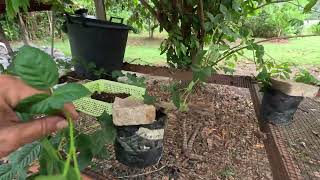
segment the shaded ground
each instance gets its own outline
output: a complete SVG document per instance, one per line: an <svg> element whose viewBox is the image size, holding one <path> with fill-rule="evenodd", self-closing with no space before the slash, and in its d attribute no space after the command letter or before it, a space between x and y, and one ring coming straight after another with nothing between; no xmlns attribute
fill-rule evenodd
<svg viewBox="0 0 320 180"><path fill-rule="evenodd" d="M270 168L262 142L256 135L259 133L253 108L248 91L244 89L215 85L206 85L198 88L193 94L191 98L191 107L189 112L183 113L175 111L171 111L168 115L168 123L165 130L164 151L163 157L157 166L144 169L132 169L118 163L115 159L113 152L110 160L103 162L99 162L92 168L98 171L114 178L131 179L159 179L163 180L172 179L272 179ZM204 161L186 159L181 152L182 144L182 121L184 118L187 122L187 131L188 135L192 134L196 126L200 126L200 131L196 138L193 148L195 154L206 156ZM149 91L163 101L169 101L169 93L165 91L164 87L170 83L168 80L156 80L149 84ZM92 121L91 117L82 116L82 127L88 126L88 121ZM89 123L92 128L92 123Z"/></svg>

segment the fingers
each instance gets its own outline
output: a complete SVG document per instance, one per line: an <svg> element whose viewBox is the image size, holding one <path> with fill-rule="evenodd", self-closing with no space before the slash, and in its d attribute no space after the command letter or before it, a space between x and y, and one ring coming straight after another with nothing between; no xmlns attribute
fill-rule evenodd
<svg viewBox="0 0 320 180"><path fill-rule="evenodd" d="M25 123L20 123L16 125L7 127L0 129L0 157L3 157L7 155L11 152L24 145L25 144L30 143L52 133L65 128L68 126L68 122L63 118L59 116L55 116L51 117L48 117L42 118L32 121Z"/></svg>
<svg viewBox="0 0 320 180"><path fill-rule="evenodd" d="M79 119L79 115L75 108L75 107L72 103L68 103L64 105L64 110L70 113L71 117L73 120L77 120Z"/></svg>
<svg viewBox="0 0 320 180"><path fill-rule="evenodd" d="M43 91L41 91L33 88L27 85L21 80L16 77L11 76L7 75L1 75L0 78L0 84L2 85L0 89L0 97L4 99L8 105L12 108L16 107L16 106L19 102L27 97L37 94L42 93L46 93Z"/></svg>

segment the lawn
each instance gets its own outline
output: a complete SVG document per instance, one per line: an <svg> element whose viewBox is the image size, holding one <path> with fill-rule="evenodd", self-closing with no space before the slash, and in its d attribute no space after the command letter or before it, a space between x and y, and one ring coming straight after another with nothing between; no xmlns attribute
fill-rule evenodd
<svg viewBox="0 0 320 180"><path fill-rule="evenodd" d="M127 45L125 55L125 61L134 63L145 64L160 64L165 63L165 55L160 55L160 51L159 47L160 47L161 40L159 36L159 35L154 37L157 39L151 40L150 40L146 37L144 37L148 35L142 34L144 35L130 35ZM69 42L68 40L56 40L55 43L55 48L61 51L67 56L71 56L71 52ZM48 40L44 41L38 41L32 42L35 44L39 46L46 46L50 47L52 43ZM18 43L20 44L14 44L14 47L17 47L22 44Z"/></svg>
<svg viewBox="0 0 320 180"><path fill-rule="evenodd" d="M280 62L289 62L294 63L298 65L307 65L305 64L320 66L320 37L308 37L304 38L291 39L286 42L269 42L263 44L265 48L266 55L271 57ZM125 56L125 61L130 62L144 64L161 64L165 63L166 55L160 55L160 51L159 49L161 41L165 37L163 34L157 35L156 33L156 39L152 40L148 39L146 34L138 35L130 34L127 45ZM68 40L63 41L58 39L55 44L55 47L65 53L66 55L71 56L70 48ZM49 46L51 42L47 41L41 42L35 42L35 44ZM251 58L252 53L248 51L244 53L247 57Z"/></svg>
<svg viewBox="0 0 320 180"><path fill-rule="evenodd" d="M287 62L294 63L298 65L320 65L320 37L304 37L306 38L301 38L291 39L287 42L273 43L264 43L265 51L267 56L270 56L276 60L280 62ZM249 56L252 54L248 52L244 53L248 56Z"/></svg>

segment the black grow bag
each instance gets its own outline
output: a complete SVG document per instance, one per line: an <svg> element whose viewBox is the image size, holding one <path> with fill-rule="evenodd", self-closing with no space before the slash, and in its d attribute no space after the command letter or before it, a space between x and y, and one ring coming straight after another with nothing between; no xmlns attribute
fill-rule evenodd
<svg viewBox="0 0 320 180"><path fill-rule="evenodd" d="M78 75L91 79L95 76L88 65L92 62L98 68L103 68L106 73L115 70L120 70L123 64L123 60L128 36L128 32L131 28L121 23L117 23L88 18L81 16L74 16L66 15L65 31L67 32L69 38L72 56L76 63L75 66L75 70ZM123 19L120 18L122 23Z"/></svg>
<svg viewBox="0 0 320 180"><path fill-rule="evenodd" d="M157 120L152 124L148 125L126 126L120 126L116 127L117 131L117 136L116 141L114 146L115 150L116 159L121 163L126 165L130 167L142 168L150 166L158 163L162 156L163 152L163 135L166 121L168 117L163 113L158 110L156 118Z"/></svg>
<svg viewBox="0 0 320 180"><path fill-rule="evenodd" d="M264 92L264 95L262 100L261 111L261 117L264 122L267 122L275 124L288 124L293 121L292 120L295 113L298 108L298 107L303 99L303 97L294 96L290 96L285 94L280 91L272 89L267 90L269 91Z"/></svg>

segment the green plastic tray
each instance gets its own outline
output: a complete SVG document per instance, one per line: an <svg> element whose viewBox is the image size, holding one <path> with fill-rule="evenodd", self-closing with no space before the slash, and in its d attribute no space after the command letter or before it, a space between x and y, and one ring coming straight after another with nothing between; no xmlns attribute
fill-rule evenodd
<svg viewBox="0 0 320 180"><path fill-rule="evenodd" d="M146 89L144 88L139 87L125 84L106 80L97 80L84 84L82 84L92 92L92 93L96 91L98 92L117 93L123 93L130 94L132 98L137 98L135 99L143 100L143 96L145 93ZM103 112L107 112L108 114L112 114L112 103L108 103L101 101L93 99L89 96L90 97L85 97L75 101L73 103L78 111L97 117L101 115Z"/></svg>

